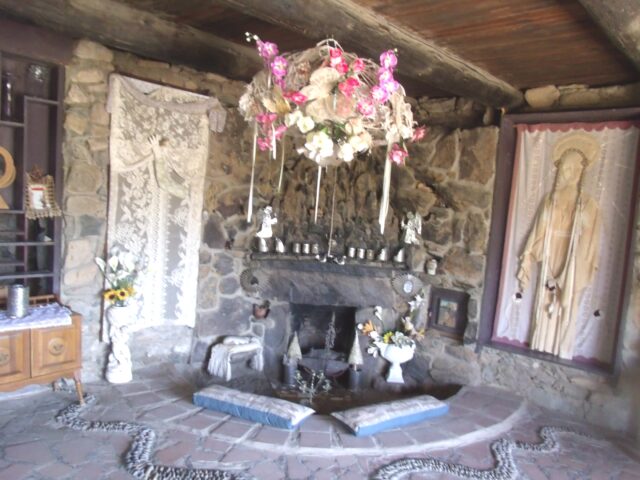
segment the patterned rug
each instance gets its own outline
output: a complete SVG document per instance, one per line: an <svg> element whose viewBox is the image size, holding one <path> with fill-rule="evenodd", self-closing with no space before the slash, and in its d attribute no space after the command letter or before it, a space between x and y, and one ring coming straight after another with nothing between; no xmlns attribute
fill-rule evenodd
<svg viewBox="0 0 640 480"><path fill-rule="evenodd" d="M142 424L120 421L88 421L80 418L80 414L91 404L95 402L95 397L91 395L85 395L85 405L80 405L78 401L71 404L59 412L56 416L56 421L74 430L93 432L120 432L132 436L132 443L125 455L125 466L128 472L136 479L153 480L253 480L256 478L244 473L210 469L193 469L152 464L150 460L152 456L156 440L156 434L154 430Z"/></svg>
<svg viewBox="0 0 640 480"><path fill-rule="evenodd" d="M536 444L500 438L491 444L490 449L495 461L495 466L491 469L484 470L453 463L444 462L434 458L404 459L393 462L381 468L373 474L372 480L395 480L410 474L430 472L445 473L457 476L464 479L485 480L513 480L522 479L523 475L519 471L513 457L513 451L519 450L543 453L549 453L559 450L558 434L570 434L590 438L594 438L586 433L567 427L545 426L540 428L539 435L542 441Z"/></svg>

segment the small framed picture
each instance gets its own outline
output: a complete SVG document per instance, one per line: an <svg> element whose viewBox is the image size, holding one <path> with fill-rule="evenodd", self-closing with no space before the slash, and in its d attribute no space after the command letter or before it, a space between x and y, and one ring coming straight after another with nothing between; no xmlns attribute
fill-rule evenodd
<svg viewBox="0 0 640 480"><path fill-rule="evenodd" d="M33 209L37 210L41 210L49 207L47 200L47 189L46 185L42 184L30 184L28 188L30 199L30 204Z"/></svg>
<svg viewBox="0 0 640 480"><path fill-rule="evenodd" d="M469 297L467 293L443 288L433 287L431 291L429 306L428 321L428 327L438 330L447 335L461 339L467 324L467 306Z"/></svg>

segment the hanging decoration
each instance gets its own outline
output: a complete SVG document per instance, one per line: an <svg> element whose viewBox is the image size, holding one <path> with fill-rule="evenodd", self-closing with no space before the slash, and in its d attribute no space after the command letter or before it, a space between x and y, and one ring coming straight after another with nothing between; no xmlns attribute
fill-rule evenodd
<svg viewBox="0 0 640 480"><path fill-rule="evenodd" d="M0 155L4 163L3 173L0 177L0 190L8 187L15 181L16 177L16 172L14 160L12 156L9 151L5 148L0 146ZM0 196L0 209L10 209L4 198Z"/></svg>
<svg viewBox="0 0 640 480"><path fill-rule="evenodd" d="M324 40L311 49L280 55L276 44L260 40L257 36L246 33L247 41L254 41L266 67L255 76L240 100L240 108L246 120L254 124L254 146L252 158L252 176L253 180L257 150L270 151L275 160L277 144L286 135L292 139L298 152L317 163L318 169L314 221L317 221L317 209L322 168L351 162L357 155L367 153L377 146L386 146L383 191L379 219L380 229L383 234L388 209L392 162L402 167L408 155L406 143L424 138L425 127L415 128L411 107L406 101L404 88L393 78L398 56L393 49L380 54L380 64L344 51L334 39ZM253 181L250 187L247 221L252 221ZM284 156L282 156L280 179L284 168Z"/></svg>
<svg viewBox="0 0 640 480"><path fill-rule="evenodd" d="M38 167L34 167L26 176L25 195L25 215L27 219L33 220L43 218L57 217L62 215L61 209L56 202L54 180L51 175L45 175Z"/></svg>

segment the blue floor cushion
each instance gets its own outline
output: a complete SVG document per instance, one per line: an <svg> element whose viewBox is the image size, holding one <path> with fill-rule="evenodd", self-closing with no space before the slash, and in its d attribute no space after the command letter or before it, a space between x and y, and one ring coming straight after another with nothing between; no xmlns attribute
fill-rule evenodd
<svg viewBox="0 0 640 480"><path fill-rule="evenodd" d="M387 402L335 412L330 414L350 428L356 436L365 436L432 418L440 416L448 412L449 408L447 404L429 395L423 395L411 398Z"/></svg>
<svg viewBox="0 0 640 480"><path fill-rule="evenodd" d="M193 399L194 404L205 408L230 414L248 420L286 429L293 429L308 417L314 413L313 409L281 399L243 392L233 389L217 385L213 385L195 393Z"/></svg>

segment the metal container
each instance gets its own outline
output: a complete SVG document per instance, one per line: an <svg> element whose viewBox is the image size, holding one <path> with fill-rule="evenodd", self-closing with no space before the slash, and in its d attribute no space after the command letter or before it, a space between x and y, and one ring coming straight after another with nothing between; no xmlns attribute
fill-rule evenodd
<svg viewBox="0 0 640 480"><path fill-rule="evenodd" d="M319 244L317 243L313 243L311 246L311 252L314 256L315 255L319 254L320 250L319 248Z"/></svg>
<svg viewBox="0 0 640 480"><path fill-rule="evenodd" d="M384 262L388 260L388 252L387 248L384 248L384 247L379 250L377 258L378 260Z"/></svg>
<svg viewBox="0 0 640 480"><path fill-rule="evenodd" d="M404 248L400 248L394 257L393 260L397 263L403 263L405 260L405 252Z"/></svg>
<svg viewBox="0 0 640 480"><path fill-rule="evenodd" d="M367 249L366 252L366 259L371 261L375 259L375 253L373 249Z"/></svg>
<svg viewBox="0 0 640 480"><path fill-rule="evenodd" d="M356 248L352 246L350 246L349 248L348 246L347 254L348 258L355 258L356 254Z"/></svg>
<svg viewBox="0 0 640 480"><path fill-rule="evenodd" d="M292 252L297 255L300 254L301 250L301 246L299 242L294 242L292 246Z"/></svg>
<svg viewBox="0 0 640 480"><path fill-rule="evenodd" d="M8 289L7 312L9 317L20 318L28 314L29 302L29 287L22 285L11 285Z"/></svg>
<svg viewBox="0 0 640 480"><path fill-rule="evenodd" d="M305 242L305 243L302 244L302 252L305 256L306 255L310 254L310 244Z"/></svg>
<svg viewBox="0 0 640 480"><path fill-rule="evenodd" d="M362 260L365 259L365 255L366 251L364 248L358 248L357 251L357 258Z"/></svg>
<svg viewBox="0 0 640 480"><path fill-rule="evenodd" d="M270 250L269 249L266 239L262 238L258 238L258 251L261 253L266 253Z"/></svg>

